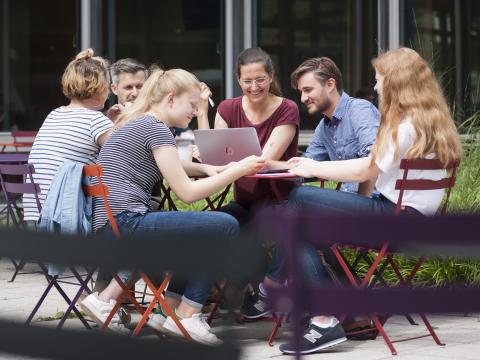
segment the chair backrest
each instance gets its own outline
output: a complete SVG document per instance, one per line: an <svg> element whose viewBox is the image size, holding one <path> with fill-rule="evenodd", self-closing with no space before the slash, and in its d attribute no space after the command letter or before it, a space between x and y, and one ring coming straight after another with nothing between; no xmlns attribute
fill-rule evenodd
<svg viewBox="0 0 480 360"><path fill-rule="evenodd" d="M88 185L83 185L83 189L85 196L89 196L93 197L102 198L103 204L104 204L108 219L110 222L112 229L116 236L120 237L121 235L119 230L115 219L112 213L108 202L108 198L109 192L107 187L102 181L103 172L103 168L99 165L84 165L83 172L84 176L92 177L96 178L96 184Z"/></svg>
<svg viewBox="0 0 480 360"><path fill-rule="evenodd" d="M18 153L18 151L20 147L25 148L31 148L33 144L35 138L38 132L36 131L12 131L11 133L16 150Z"/></svg>
<svg viewBox="0 0 480 360"><path fill-rule="evenodd" d="M445 165L437 159L402 159L400 163L400 167L403 171L402 179L397 179L395 189L400 191L395 210L397 214L401 211L403 196L405 190L431 190L446 189L447 191L445 199L440 211L440 214L444 214L447 210L450 195L456 180L456 173L461 160L457 159ZM408 174L409 170L441 170L444 169L450 174L446 177L439 180L423 179L408 179Z"/></svg>
<svg viewBox="0 0 480 360"><path fill-rule="evenodd" d="M16 202L18 195L25 194L33 194L35 198L38 211L41 212L41 205L39 195L41 192L40 186L34 182L33 175L35 171L33 164L0 164L0 178L1 186L5 196L7 207L7 212L11 215L13 223L18 230L20 226L24 226L22 218L22 213ZM24 178L20 181L13 181L15 176L21 176ZM27 183L23 180L27 178L31 182Z"/></svg>
<svg viewBox="0 0 480 360"><path fill-rule="evenodd" d="M11 134L15 143L33 143L34 140L38 133L37 131L12 131Z"/></svg>

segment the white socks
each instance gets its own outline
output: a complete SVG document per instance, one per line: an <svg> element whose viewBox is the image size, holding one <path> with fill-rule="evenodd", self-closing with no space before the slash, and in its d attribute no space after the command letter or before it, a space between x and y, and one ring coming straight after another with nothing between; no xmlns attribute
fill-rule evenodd
<svg viewBox="0 0 480 360"><path fill-rule="evenodd" d="M312 324L321 328L328 328L336 326L339 322L337 318L333 317L332 317L329 323L322 323L312 320Z"/></svg>

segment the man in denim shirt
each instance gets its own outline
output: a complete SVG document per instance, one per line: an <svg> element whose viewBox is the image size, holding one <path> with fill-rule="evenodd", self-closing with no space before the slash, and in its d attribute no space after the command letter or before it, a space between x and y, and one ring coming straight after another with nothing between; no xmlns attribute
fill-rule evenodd
<svg viewBox="0 0 480 360"><path fill-rule="evenodd" d="M368 156L372 146L375 141L380 115L376 107L369 101L351 97L342 89L342 74L334 62L327 57L307 59L291 75L291 83L293 88L301 91L301 102L306 105L307 109L310 114L320 113L324 116L315 130L314 138L303 156L320 161L335 160L344 160ZM342 191L357 192L369 196L374 184L370 182L362 184L348 183L342 184Z"/></svg>
<svg viewBox="0 0 480 360"><path fill-rule="evenodd" d="M306 60L291 74L291 83L293 88L301 91L301 100L310 114L322 113L323 117L316 129L314 139L308 147L304 156L320 161L337 160L344 160L368 156L375 141L380 115L376 107L368 101L351 97L343 91L341 72L331 59L323 57ZM273 258L263 282L259 285L259 289L245 299L241 309L241 315L250 320L254 320L270 314L270 310L267 306L267 287L279 287L285 282L285 259L279 252L275 251ZM303 354L325 348L346 340L343 329L335 317L324 316L324 323L316 328L312 327L316 324L309 323L306 330L305 337L311 345ZM307 279L324 279L326 273L315 250L310 248L303 251L301 261ZM357 192L364 195L370 195L373 187L373 181L360 184L352 183L342 184L342 191ZM285 168L286 164L282 162L269 161L268 166L272 169L278 169ZM290 342L281 346L280 351L287 353L294 353L295 349ZM323 337L324 332L329 335Z"/></svg>

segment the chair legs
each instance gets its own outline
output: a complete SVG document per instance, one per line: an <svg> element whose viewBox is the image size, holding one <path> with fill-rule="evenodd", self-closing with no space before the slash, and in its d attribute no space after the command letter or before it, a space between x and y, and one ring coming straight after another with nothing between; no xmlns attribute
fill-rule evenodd
<svg viewBox="0 0 480 360"><path fill-rule="evenodd" d="M21 260L17 262L14 258L9 258L14 267L14 272L10 280L7 281L11 283L14 282L17 276L17 275L30 274L34 274L38 273L40 274L44 273L44 270L45 266L40 262L36 262L42 270L35 271L21 272L24 268L27 263L27 261L25 260Z"/></svg>
<svg viewBox="0 0 480 360"><path fill-rule="evenodd" d="M368 256L369 250L361 250L351 266L350 266L336 244L332 246L332 250L341 266L350 283L354 288L361 289L373 287L377 282L381 283L383 287L389 287L382 275L388 265L392 268L401 286L408 287L412 287L412 282L415 276L424 260L424 256L420 258L406 278L402 275L391 253L387 253L388 245L386 242L382 247L373 261ZM382 322L377 315L373 314L367 315L373 322L379 334L381 334L392 354L396 355L397 353L393 343L416 339L431 336L438 345L444 345L439 339L429 322L425 314L420 313L420 316L428 331L428 334L419 336L396 340L392 341L387 334L383 327L388 318L387 316ZM361 280L356 272L356 268L359 262L360 257L366 262L369 267L365 276ZM404 314L411 325L418 325L409 314ZM341 317L341 323L345 319L345 315Z"/></svg>
<svg viewBox="0 0 480 360"><path fill-rule="evenodd" d="M80 311L76 308L76 304L83 291L91 292L88 286L88 283L92 277L95 269L89 270L84 278L80 275L76 269L72 267L70 269L78 282L79 287L72 299L71 300L61 286L62 279L57 276L50 276L46 275L49 279L48 285L40 297L26 321L25 324L29 325L53 287L55 287L59 293L68 305L68 306L62 318L56 328L60 329L69 317L72 310L87 329L92 329Z"/></svg>
<svg viewBox="0 0 480 360"><path fill-rule="evenodd" d="M114 273L114 277L117 282L122 288L122 293L117 299L114 307L107 318L101 330L103 332L106 330L116 312L120 309L125 298L129 298L132 303L142 316L139 322L133 332L131 336L137 336L148 319L154 308L158 302L166 312L168 316L170 316L187 340L192 340L191 336L175 315L173 311L166 301L163 294L169 283L173 274L171 273L166 274L166 275L160 286L157 288L147 275L140 271L140 276L144 281L154 297L145 310L139 304L131 290L136 280L136 276L132 276L128 283L126 284Z"/></svg>

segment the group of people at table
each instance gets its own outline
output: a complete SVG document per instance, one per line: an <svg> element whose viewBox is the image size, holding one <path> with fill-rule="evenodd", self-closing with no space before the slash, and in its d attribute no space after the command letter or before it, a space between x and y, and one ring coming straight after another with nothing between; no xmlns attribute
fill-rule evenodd
<svg viewBox="0 0 480 360"><path fill-rule="evenodd" d="M258 207L268 195L269 187L262 181L245 177L261 170L287 168L300 177L342 181L342 191L309 186L297 186L292 182L279 180L279 187L288 207L335 213L393 213L398 194L394 184L400 173L401 158L436 158L445 164L461 156L460 139L442 91L429 64L413 49L403 48L387 51L372 60L380 111L369 101L351 97L343 89L342 74L334 62L326 57L307 59L291 75L291 86L301 94L301 101L310 113L320 118L313 140L302 157L296 157L300 121L299 110L295 102L282 96L269 55L260 48L249 48L239 54L236 61L236 76L243 95L220 103L215 118L215 128L254 127L265 156L251 156L223 167L179 159L172 128L186 128L196 116L199 128L209 128L208 116L210 89L190 72L180 69L149 69L132 59L122 59L111 65L88 49L81 52L67 66L62 77L62 89L69 102L48 114L38 133L29 156L29 161L35 168L34 180L41 188L40 201L44 202L57 171L67 159L86 164L99 163L104 169L103 183L110 189L108 200L122 236L151 233L161 238L171 233L192 238L199 234L224 237L228 241L234 241L241 227L249 223ZM177 279L174 275L165 294L166 301L175 310L175 314L195 341L212 345L222 343L206 323L201 313L215 279ZM152 211L150 199L153 187L165 179L179 199L188 203L203 199L234 182L234 200L216 211L200 212ZM333 315L311 314L310 321L306 322L300 352L311 353L333 346L346 340L343 327ZM240 310L247 319L258 319L270 313L265 306L268 288L283 286L285 282L282 254L275 252L264 279L246 299ZM122 291L119 283L100 273L94 291L79 304L96 323L103 324ZM443 191L406 191L403 202L406 213L434 214L442 199ZM325 281L325 271L314 248L305 250L301 262L307 277L313 281ZM173 320L159 307L147 323L155 329L183 336ZM112 231L102 200L93 200L93 232L103 233ZM34 228L41 217L33 196L24 195L25 219ZM426 177L437 180L445 176L445 171L411 171L412 178ZM118 97L118 103L102 114L110 90ZM294 353L294 343L288 342L279 346L283 353ZM116 314L110 327L122 327L122 319ZM128 271L119 271L120 278L126 282L132 274Z"/></svg>

